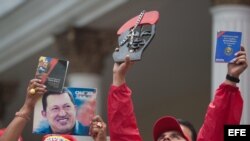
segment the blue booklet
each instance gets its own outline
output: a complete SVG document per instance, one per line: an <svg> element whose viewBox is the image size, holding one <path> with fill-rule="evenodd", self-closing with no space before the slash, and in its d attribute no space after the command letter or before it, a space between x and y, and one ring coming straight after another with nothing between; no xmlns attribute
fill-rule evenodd
<svg viewBox="0 0 250 141"><path fill-rule="evenodd" d="M239 51L240 51L241 42L242 34L241 32L227 31L221 31L217 33L217 42L216 47L215 62L225 62L227 63L232 61L235 57L235 53Z"/></svg>

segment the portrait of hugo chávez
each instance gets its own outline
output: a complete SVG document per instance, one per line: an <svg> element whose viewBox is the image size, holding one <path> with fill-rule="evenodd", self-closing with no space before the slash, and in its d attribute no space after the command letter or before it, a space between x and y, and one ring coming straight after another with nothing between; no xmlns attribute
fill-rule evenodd
<svg viewBox="0 0 250 141"><path fill-rule="evenodd" d="M78 121L80 120L77 120L77 105L75 104L75 100L73 96L70 91L66 88L65 87L61 93L48 91L43 96L41 100L42 105L40 109L38 108L40 112L39 116L35 115L36 114L38 114L36 106L35 108L33 129L33 133L40 134L61 134L82 135L88 135L89 131L89 126L85 126ZM34 126L35 124L38 126Z"/></svg>

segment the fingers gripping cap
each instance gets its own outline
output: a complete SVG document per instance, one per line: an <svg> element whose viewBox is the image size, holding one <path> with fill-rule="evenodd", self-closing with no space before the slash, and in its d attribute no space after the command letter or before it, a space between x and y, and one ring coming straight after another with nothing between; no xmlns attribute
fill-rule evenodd
<svg viewBox="0 0 250 141"><path fill-rule="evenodd" d="M169 131L177 131L187 140L185 141L189 141L189 140L185 135L182 130L179 123L178 122L174 117L169 116L165 116L161 118L156 121L154 125L153 132L154 141L158 141L157 140L164 132Z"/></svg>

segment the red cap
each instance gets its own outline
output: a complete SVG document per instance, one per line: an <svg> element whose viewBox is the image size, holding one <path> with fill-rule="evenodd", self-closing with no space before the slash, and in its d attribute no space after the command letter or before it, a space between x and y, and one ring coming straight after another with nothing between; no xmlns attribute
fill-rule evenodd
<svg viewBox="0 0 250 141"><path fill-rule="evenodd" d="M154 139L154 141L158 141L157 140L161 135L162 134L167 131L177 131L187 140L185 141L189 141L189 140L185 135L182 130L179 123L178 122L174 117L169 116L165 116L157 120L155 124L154 125L153 133Z"/></svg>
<svg viewBox="0 0 250 141"><path fill-rule="evenodd" d="M71 135L56 135L50 134L52 135L45 135L42 140L43 141L52 141L50 140L57 141L76 141L76 139Z"/></svg>

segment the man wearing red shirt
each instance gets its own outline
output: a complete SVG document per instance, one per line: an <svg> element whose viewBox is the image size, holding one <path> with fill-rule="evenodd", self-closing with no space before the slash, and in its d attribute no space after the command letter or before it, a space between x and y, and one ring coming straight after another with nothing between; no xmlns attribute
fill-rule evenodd
<svg viewBox="0 0 250 141"><path fill-rule="evenodd" d="M243 102L239 89L236 85L239 81L239 77L242 72L247 68L247 64L246 53L242 47L242 50L236 53L236 57L233 62L228 64L228 70L226 79L219 87L216 92L214 100L210 104L207 111L204 123L203 124L198 135L198 141L223 141L224 130L223 129L225 124L239 124L242 112ZM132 92L126 84L125 77L128 70L132 66L133 62L130 61L129 56L127 56L125 62L120 64L116 63L114 64L113 73L113 83L110 89L108 99L108 121L110 133L110 137L111 141L142 141L142 139L136 122L136 118L134 113L132 100L131 97ZM168 123L164 125L163 123L159 124L158 125L159 119L156 123L154 127L154 141L162 141L166 140L173 141L192 141L192 135L190 134L190 130L186 130L176 121L174 117L171 117L172 120L166 120Z"/></svg>

